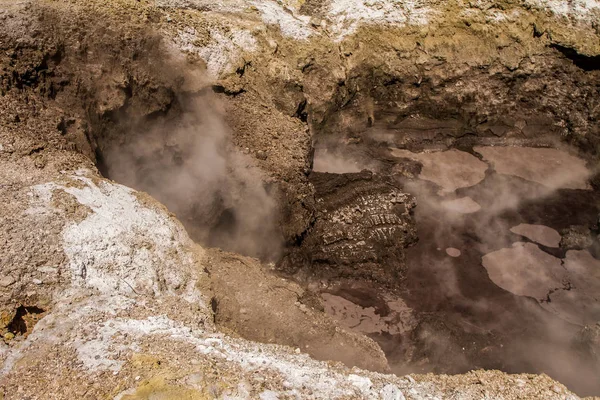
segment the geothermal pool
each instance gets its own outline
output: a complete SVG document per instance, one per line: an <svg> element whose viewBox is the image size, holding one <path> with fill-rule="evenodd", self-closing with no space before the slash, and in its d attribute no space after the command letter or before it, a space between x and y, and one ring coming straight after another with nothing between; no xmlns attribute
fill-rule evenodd
<svg viewBox="0 0 600 400"><path fill-rule="evenodd" d="M394 177L416 200L414 211L418 241L405 251L406 277L387 289L368 279L321 280L318 285L326 311L346 327L370 336L380 344L396 373L425 372L458 373L478 368L499 369L509 372L543 372L562 381L581 394L600 394L600 370L586 350L586 331L600 321L600 265L597 235L597 220L600 209L600 194L588 184L593 169L571 149L542 147L474 146L469 148L416 152L395 148L388 148L394 166L386 171L405 171L404 164L417 163L421 169L415 174L399 174ZM373 164L318 147L315 157L315 171L342 174L371 168Z"/></svg>

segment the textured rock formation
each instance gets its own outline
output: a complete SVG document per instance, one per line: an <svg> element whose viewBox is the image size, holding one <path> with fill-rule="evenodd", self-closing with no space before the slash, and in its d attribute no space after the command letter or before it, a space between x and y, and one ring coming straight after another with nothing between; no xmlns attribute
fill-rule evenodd
<svg viewBox="0 0 600 400"><path fill-rule="evenodd" d="M313 278L339 278L372 279L384 284L400 281L405 277L404 260L404 250L417 240L411 213L416 204L413 197L391 182L383 180L370 172L366 171L362 173L336 175L332 174L313 173L310 179L315 188L316 208L316 221L306 235L300 247L283 261L282 268L293 275L301 267L314 273Z"/></svg>

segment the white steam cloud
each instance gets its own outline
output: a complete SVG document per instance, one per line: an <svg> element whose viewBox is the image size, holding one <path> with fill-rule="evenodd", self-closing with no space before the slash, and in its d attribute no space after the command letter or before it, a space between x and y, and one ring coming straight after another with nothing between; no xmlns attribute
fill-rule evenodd
<svg viewBox="0 0 600 400"><path fill-rule="evenodd" d="M110 177L124 184L149 193L168 207L181 221L194 239L204 245L215 246L249 255L275 259L282 243L277 227L278 210L274 196L264 185L260 170L254 164L254 160L241 152L231 144L229 128L224 124L214 100L207 95L192 98L179 99L178 103L181 109L174 117L166 116L143 126L143 132L136 128L122 144L113 144L105 150L104 155Z"/></svg>

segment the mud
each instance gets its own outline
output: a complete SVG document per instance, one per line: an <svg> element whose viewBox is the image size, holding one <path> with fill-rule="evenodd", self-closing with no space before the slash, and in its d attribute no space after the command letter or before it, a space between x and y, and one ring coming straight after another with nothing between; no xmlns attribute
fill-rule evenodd
<svg viewBox="0 0 600 400"><path fill-rule="evenodd" d="M400 165L406 157L422 162L421 172L413 179L397 173L390 175L416 198L414 218L418 240L404 251L406 278L381 285L372 280L346 280L345 287L352 287L351 293L329 282L323 299L330 304L334 294L336 301L325 309L347 327L371 335L383 348L394 371L398 373L417 372L459 373L478 368L491 368L514 372L545 372L565 382L579 392L591 394L600 390L595 377L600 371L600 360L586 358L572 348L572 343L582 328L597 321L597 304L589 288L596 285L593 277L586 284L577 280L592 273L574 270L593 267L597 261L588 252L574 253L558 249L559 232L573 224L594 227L600 207L600 194L590 189L585 178L590 174L585 162L556 149L476 147L459 151L416 153L392 150ZM389 318L389 301L399 301L408 308L396 326ZM478 161L476 156L495 154L494 162ZM557 356L564 365L559 368L552 364ZM516 163L510 150L514 150L521 156ZM513 164L519 165L523 169L508 168ZM386 171L403 170L400 166ZM557 158L549 161L549 154Z"/></svg>
<svg viewBox="0 0 600 400"><path fill-rule="evenodd" d="M423 166L419 175L420 179L430 181L438 185L444 193L449 193L454 191L459 188L472 186L484 179L487 165L474 156L462 151L454 150L450 150L441 152L423 153L414 153L404 150L396 149L392 149L391 154L396 157L413 159L421 163ZM447 167L452 165L452 169Z"/></svg>
<svg viewBox="0 0 600 400"><path fill-rule="evenodd" d="M542 225L520 224L516 226L511 228L510 231L516 234L521 235L533 241L543 245L547 247L558 247L561 240L561 236L556 230Z"/></svg>

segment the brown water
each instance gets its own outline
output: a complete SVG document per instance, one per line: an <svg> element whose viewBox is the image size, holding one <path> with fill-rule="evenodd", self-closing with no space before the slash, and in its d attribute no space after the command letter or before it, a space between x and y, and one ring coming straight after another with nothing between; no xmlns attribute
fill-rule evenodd
<svg viewBox="0 0 600 400"><path fill-rule="evenodd" d="M407 277L394 291L381 291L371 282L345 283L333 289L324 298L327 311L347 327L369 335L379 342L396 373L417 372L459 373L478 368L500 369L509 372L544 372L558 379L580 394L600 394L600 362L581 351L577 335L584 325L593 325L600 320L600 262L586 250L570 250L560 247L561 232L572 225L594 227L600 207L600 194L592 190L587 182L590 175L584 161L564 150L552 149L500 147L475 147L471 153L454 149L443 152L412 153L406 150L391 149L399 164L407 159L419 161L423 167L417 179L402 179L407 190L416 196L418 204L415 213L419 242L406 253Z"/></svg>

